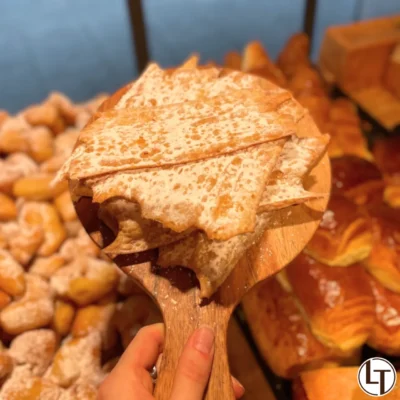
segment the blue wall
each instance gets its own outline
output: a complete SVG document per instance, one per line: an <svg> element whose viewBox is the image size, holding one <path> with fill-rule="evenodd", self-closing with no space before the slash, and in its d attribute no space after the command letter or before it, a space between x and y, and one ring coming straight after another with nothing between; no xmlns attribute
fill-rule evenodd
<svg viewBox="0 0 400 400"><path fill-rule="evenodd" d="M14 112L30 104L41 101L52 90L59 90L66 93L76 101L87 99L102 91L113 91L136 76L137 71L132 48L129 23L125 0L0 0L0 107ZM225 52L233 49L240 50L248 40L261 39L274 58L289 36L302 28L305 0L142 0L144 4L152 58L165 66L178 64L192 51L200 52L204 60L212 59L220 62ZM357 19L400 12L400 0L320 0L317 11L313 55L317 54L324 29L331 24L345 23Z"/></svg>

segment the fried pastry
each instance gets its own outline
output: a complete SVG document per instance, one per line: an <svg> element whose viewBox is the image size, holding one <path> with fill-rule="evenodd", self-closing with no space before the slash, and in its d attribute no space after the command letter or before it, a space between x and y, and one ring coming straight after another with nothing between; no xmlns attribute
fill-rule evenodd
<svg viewBox="0 0 400 400"><path fill-rule="evenodd" d="M50 288L47 282L38 276L31 274L25 274L26 286L26 290L23 296L19 299L13 301L0 312L0 325L4 331L12 335L16 335L25 332L29 330L41 328L47 326L52 320L54 309Z"/></svg>
<svg viewBox="0 0 400 400"><path fill-rule="evenodd" d="M197 60L192 59L176 70L164 71L152 63L142 76L119 94L120 98L111 109L102 108L81 133L75 150L58 175L57 181L67 178L72 180L74 197L88 196L101 205L99 217L115 232L116 240L104 250L110 257L161 247L159 263L163 265L184 265L195 270L200 280L202 296L210 296L226 278L245 250L260 238L269 218L265 213L325 195L307 192L303 187L302 179L324 154L328 141L327 135L299 139L296 135L305 112L289 93L260 78L239 72L213 68L196 68ZM223 260L217 256L208 268L204 266L217 249ZM184 260L176 247L188 250ZM196 256L191 256L196 247Z"/></svg>
<svg viewBox="0 0 400 400"><path fill-rule="evenodd" d="M29 366L30 371L33 376L42 376L50 364L56 351L57 342L55 333L49 329L41 329L37 330L33 330L23 333L15 338L10 344L9 353L15 362L16 365L24 365Z"/></svg>

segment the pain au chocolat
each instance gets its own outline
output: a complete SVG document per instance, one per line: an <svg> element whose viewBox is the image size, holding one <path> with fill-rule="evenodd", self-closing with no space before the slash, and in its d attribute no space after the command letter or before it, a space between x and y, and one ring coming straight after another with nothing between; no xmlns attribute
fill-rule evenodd
<svg viewBox="0 0 400 400"><path fill-rule="evenodd" d="M70 181L74 198L89 196L93 202L100 204L100 217L114 232L117 239L103 250L111 257L159 248L158 264L163 267L183 266L194 270L199 280L202 298L211 296L227 277L247 248L256 243L268 225L273 211L326 195L326 193L311 193L304 189L302 179L323 156L329 140L327 135L317 134L312 137L299 137L297 133L307 112L293 98L289 92L257 76L215 67L196 67L196 62L188 62L176 70L164 70L151 63L141 77L122 91L109 109L98 112L81 132L74 151L59 173L57 179Z"/></svg>

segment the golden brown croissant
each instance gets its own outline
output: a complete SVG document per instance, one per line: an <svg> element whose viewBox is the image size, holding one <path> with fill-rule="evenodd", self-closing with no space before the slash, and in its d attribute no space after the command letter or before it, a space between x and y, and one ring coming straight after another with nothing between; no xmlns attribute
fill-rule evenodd
<svg viewBox="0 0 400 400"><path fill-rule="evenodd" d="M289 82L288 87L296 97L302 94L311 94L315 95L322 96L326 95L326 93L323 81L317 70L307 65L300 65L297 69L294 74L291 78Z"/></svg>
<svg viewBox="0 0 400 400"><path fill-rule="evenodd" d="M373 294L375 299L376 321L372 329L368 342L368 345L386 354L400 356L400 294L394 292L383 287L376 279L372 278L370 280Z"/></svg>
<svg viewBox="0 0 400 400"><path fill-rule="evenodd" d="M314 335L324 344L329 347L337 348L343 351L351 351L361 346L367 339L371 331L375 318L374 300L370 286L368 276L362 266L356 264L345 268L330 267L320 263L305 254L300 254L279 276L296 299L305 316Z"/></svg>
<svg viewBox="0 0 400 400"><path fill-rule="evenodd" d="M377 140L374 145L373 152L377 166L381 171L383 173L386 185L384 196L385 201L390 205L397 208L400 207L400 139L397 135L393 137Z"/></svg>
<svg viewBox="0 0 400 400"><path fill-rule="evenodd" d="M326 96L317 95L313 94L301 93L296 98L303 107L307 108L314 120L318 127L322 131L328 131L327 127L329 120L330 99Z"/></svg>
<svg viewBox="0 0 400 400"><path fill-rule="evenodd" d="M368 256L372 247L372 237L371 224L368 218L357 205L353 203L344 196L337 194L332 194L327 209L315 234L307 246L305 252L317 260L325 264L332 266L347 266L353 264L362 260Z"/></svg>
<svg viewBox="0 0 400 400"><path fill-rule="evenodd" d="M244 50L241 66L242 70L267 79L273 82L282 87L286 87L286 79L283 73L273 62L270 58L267 52L259 41L254 41L249 43L248 43ZM231 60L232 61L232 56L230 56Z"/></svg>
<svg viewBox="0 0 400 400"><path fill-rule="evenodd" d="M302 65L310 66L309 55L310 45L308 36L304 33L299 33L290 37L288 41L278 57L277 64L278 66L284 73L288 78L292 77L298 68Z"/></svg>
<svg viewBox="0 0 400 400"><path fill-rule="evenodd" d="M242 305L254 338L262 355L275 374L282 377L291 378L297 375L301 370L318 367L329 361L336 360L344 356L325 346L314 337L298 308L291 294L284 290L280 284L275 278L271 278L256 287L245 296Z"/></svg>
<svg viewBox="0 0 400 400"><path fill-rule="evenodd" d="M344 98L339 98L332 101L329 113L329 126L327 130L340 148L341 148L343 154L351 154L368 160L372 160L372 155L368 149L367 142L362 132L361 125L361 121L357 113L357 110L353 103L349 100Z"/></svg>
<svg viewBox="0 0 400 400"><path fill-rule="evenodd" d="M241 65L242 61L240 53L235 51L231 51L226 54L224 58L224 67L236 70L241 70Z"/></svg>
<svg viewBox="0 0 400 400"><path fill-rule="evenodd" d="M340 367L336 368L326 368L303 372L293 385L293 400L368 400L372 397L363 392L359 387L357 377L358 371L358 367ZM396 384L395 388L391 392L384 396L386 400L400 400L400 385Z"/></svg>
<svg viewBox="0 0 400 400"><path fill-rule="evenodd" d="M332 182L332 192L342 194L355 203L359 205L375 202L380 202L382 198L383 194L384 183L382 175L377 167L374 163L358 157L350 155L347 155L331 160Z"/></svg>
<svg viewBox="0 0 400 400"><path fill-rule="evenodd" d="M383 205L379 207L375 206L370 208L369 211L372 221L373 243L369 257L364 260L363 264L368 270L382 285L391 290L400 293L400 212Z"/></svg>

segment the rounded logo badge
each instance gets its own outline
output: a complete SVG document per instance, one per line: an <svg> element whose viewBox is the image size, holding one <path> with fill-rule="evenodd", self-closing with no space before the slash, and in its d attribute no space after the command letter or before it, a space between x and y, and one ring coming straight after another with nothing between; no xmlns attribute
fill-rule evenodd
<svg viewBox="0 0 400 400"><path fill-rule="evenodd" d="M385 359L377 357L367 359L360 367L358 373L358 382L361 389L367 394L371 396L380 397L389 393L395 386L397 376L395 368L390 362Z"/></svg>

